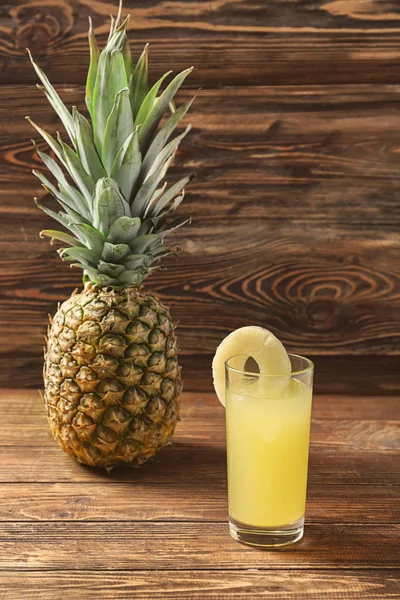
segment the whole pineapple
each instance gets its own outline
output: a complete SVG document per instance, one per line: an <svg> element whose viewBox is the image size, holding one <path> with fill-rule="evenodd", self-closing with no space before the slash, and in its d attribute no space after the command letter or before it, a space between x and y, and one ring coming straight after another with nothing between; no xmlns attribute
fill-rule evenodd
<svg viewBox="0 0 400 600"><path fill-rule="evenodd" d="M135 66L132 62L126 32L127 19L120 26L118 17L112 24L106 47L100 53L90 24L89 30L90 62L86 88L86 103L92 124L74 107L70 113L40 68L30 59L43 85L39 86L60 118L71 141L69 146L59 136L55 139L31 121L33 125L50 146L56 158L37 150L41 159L57 181L52 184L41 172L33 172L63 208L59 213L38 204L41 209L61 224L66 231L45 230L40 233L67 245L58 251L61 257L83 270L84 291L74 294L60 307L49 327L44 369L45 405L51 430L63 450L82 463L108 469L123 463L139 464L149 459L168 442L173 433L179 414L179 399L182 383L173 324L168 310L157 297L144 291L141 285L163 256L173 251L164 246L165 237L187 221L177 221L167 224L168 218L183 200L185 186L190 178L186 177L168 188L166 183L161 185L180 142L188 130L169 141L174 131L190 107L191 102L175 110L172 99L191 69L179 73L159 95L159 89L168 72L149 89L147 73L147 45ZM159 126L167 110L170 117Z"/></svg>

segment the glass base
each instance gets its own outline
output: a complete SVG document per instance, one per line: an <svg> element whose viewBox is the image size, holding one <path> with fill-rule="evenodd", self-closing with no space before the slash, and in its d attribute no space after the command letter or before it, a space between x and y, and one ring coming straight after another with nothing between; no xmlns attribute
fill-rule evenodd
<svg viewBox="0 0 400 600"><path fill-rule="evenodd" d="M267 548L276 548L292 544L298 541L303 537L304 529L304 517L301 518L294 522L284 526L268 528L250 526L237 521L230 517L229 522L230 534L238 542L249 545Z"/></svg>

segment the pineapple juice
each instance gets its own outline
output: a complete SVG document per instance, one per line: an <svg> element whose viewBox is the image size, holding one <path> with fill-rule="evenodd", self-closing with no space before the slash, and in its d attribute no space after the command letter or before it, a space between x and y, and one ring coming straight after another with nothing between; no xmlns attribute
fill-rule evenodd
<svg viewBox="0 0 400 600"><path fill-rule="evenodd" d="M294 379L272 383L255 377L253 381L244 381L226 390L226 413L227 433L229 508L230 515L235 521L255 527L274 528L292 523L304 516L305 510L312 390L303 383Z"/></svg>

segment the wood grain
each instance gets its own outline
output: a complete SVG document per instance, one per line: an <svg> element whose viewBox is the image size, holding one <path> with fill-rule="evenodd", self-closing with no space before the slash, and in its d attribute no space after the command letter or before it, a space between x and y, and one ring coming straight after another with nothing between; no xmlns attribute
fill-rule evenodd
<svg viewBox="0 0 400 600"><path fill-rule="evenodd" d="M0 589L2 600L21 600L21 595L28 600L54 600L59 594L65 600L93 600L93 594L101 594L102 600L127 600L136 599L143 600L145 596L155 600L220 600L224 598L231 600L251 600L283 598L287 600L336 600L340 599L365 600L394 599L399 597L399 583L400 571L362 570L347 571L344 577L340 571L330 570L312 572L305 570L286 570L258 572L254 569L239 572L222 570L199 570L186 572L113 571L90 572L77 570L61 571L0 572Z"/></svg>
<svg viewBox="0 0 400 600"><path fill-rule="evenodd" d="M47 430L37 392L22 390L1 390L0 395L0 443L13 445L0 445L0 595L3 600L16 600L25 597L86 599L94 595L111 600L138 598L183 598L187 600L227 598L328 598L397 598L399 589L399 476L398 397L315 396L305 537L299 544L282 552L265 552L240 546L229 537L227 524L226 467L224 440L224 411L213 394L184 394L181 420L172 445L159 454L155 460L139 469L117 469L109 474L78 465L55 446L40 445Z"/></svg>
<svg viewBox="0 0 400 600"><path fill-rule="evenodd" d="M193 64L195 69L180 97L183 102L201 85L192 113L193 133L183 146L171 175L198 172L181 213L193 215L193 225L178 236L185 251L149 284L168 303L177 322L187 388L197 393L186 395L174 443L141 469L118 469L108 474L76 464L50 439L37 392L9 391L0 394L0 599L99 599L112 600L139 598L199 600L275 598L320 600L400 598L399 493L399 397L315 396L310 459L306 536L302 542L285 552L262 552L241 546L229 538L227 524L224 413L211 391L210 364L216 344L233 328L250 322L271 328L289 348L316 358L316 390L370 394L400 392L400 248L399 103L400 13L395 0L309 0L301 3L284 0L176 0L155 2L124 0L124 13L134 13L129 25L134 55L150 40L152 80L171 67L176 71ZM32 204L32 195L43 196L30 171L40 165L29 143L32 132L23 117L27 114L54 132L59 126L34 84L38 82L24 50L28 45L67 103L81 106L88 58L86 32L89 13L101 43L105 43L109 12L116 9L117 0L14 0L0 6L0 358L0 385L41 386L41 349L47 314L79 284L79 276L58 260L36 234L50 223Z"/></svg>
<svg viewBox="0 0 400 600"><path fill-rule="evenodd" d="M197 217L216 219L262 218L335 223L376 224L393 225L393 217L399 217L397 194L399 188L397 132L400 126L398 111L399 87L392 85L349 85L341 86L234 87L223 100L223 111L217 111L222 98L220 90L200 89L190 112L193 130L182 146L173 174L195 170L198 178L190 185L190 194L186 201ZM4 200L10 194L10 206L6 212L20 218L24 216L40 220L41 214L32 203L32 194L45 194L30 170L43 166L32 147L30 140L34 136L41 148L46 147L24 117L28 114L37 122L54 134L60 126L44 95L33 86L19 86L17 97L13 86L3 85L0 89L0 121L1 165L0 178ZM84 87L57 86L59 93L68 106L75 104L83 111ZM178 96L183 103L194 95L187 91ZM30 240L40 244L35 235ZM20 198L19 207L13 204Z"/></svg>
<svg viewBox="0 0 400 600"><path fill-rule="evenodd" d="M311 435L312 446L317 450L319 447L339 450L345 448L350 451L400 453L400 421L373 421L334 419L321 421L314 418L312 422ZM0 447L4 446L49 447L54 446L54 440L50 437L45 416L40 416L35 424L21 424L21 417L17 417L4 425L0 424ZM184 435L201 443L225 444L225 423L223 419L197 418L184 417L184 422L179 423L176 430L176 439L179 440Z"/></svg>
<svg viewBox="0 0 400 600"><path fill-rule="evenodd" d="M398 196L400 190L397 132L400 128L397 86L331 86L231 89L220 115L215 109L221 96L219 90L202 90L192 112L193 134L181 152L174 175L197 169L199 181L192 185L183 214L191 213L195 223L179 234L184 250L178 262L166 261L167 270L148 282L171 306L173 316L179 323L180 346L184 355L194 357L187 363L193 366L199 353L211 355L219 342L231 329L250 322L271 328L291 350L316 355L398 355L400 332L399 310L400 290L398 227L400 219ZM40 378L41 349L47 314L79 284L79 273L71 271L36 234L50 221L33 207L32 195L38 192L29 168L39 165L27 140L33 134L22 117L29 111L32 117L55 132L57 125L43 97L29 86L18 100L11 86L0 87L0 142L3 148L0 160L1 201L0 328L7 343L2 347L2 384L14 386L21 376L27 386L37 384ZM399 390L398 365L394 357L387 365L375 365L370 376L375 390ZM70 105L82 97L82 88L63 88L63 97ZM357 378L347 376L346 390L360 390ZM336 391L344 391L335 372L329 382L336 378ZM368 367L364 389L369 387Z"/></svg>
<svg viewBox="0 0 400 600"><path fill-rule="evenodd" d="M400 276L398 269L400 250L395 235L379 239L367 230L359 240L348 228L320 226L312 231L305 225L290 235L283 226L276 225L272 231L266 231L266 223L254 224L244 219L239 225L222 225L221 235L216 238L214 224L198 221L185 240L182 233L175 238L182 241L185 253L179 261L166 261L167 269L149 279L148 284L170 307L172 315L179 322L178 330L182 354L212 353L217 345L231 330L249 323L269 327L293 352L309 354L397 354L400 335ZM14 271L10 270L7 263L1 274L0 311L2 333L7 341L1 352L19 353L22 344L41 352L48 313L54 313L56 301L68 297L68 291L79 285L79 273L72 274L67 264L60 265L58 257L49 254L44 247L40 258L13 260ZM312 234L316 250L314 254L309 244ZM252 230L250 242L247 234Z"/></svg>
<svg viewBox="0 0 400 600"><path fill-rule="evenodd" d="M294 548L281 552L269 553L253 548L243 552L236 542L229 536L226 523L169 523L133 522L93 523L77 522L9 523L2 523L0 535L0 569L64 569L73 566L83 570L97 570L132 569L133 564L135 570L177 570L200 569L209 567L210 553L220 569L250 569L314 568L317 555L319 568L399 568L400 539L398 526L338 525L309 525L304 539ZM75 561L79 553L79 566ZM106 544L107 553L103 552Z"/></svg>
<svg viewBox="0 0 400 600"><path fill-rule="evenodd" d="M360 355L326 356L320 355L316 356L312 353L308 353L315 364L314 387L315 394L347 394L352 393L360 397L381 394L391 395L398 394L393 400L399 405L398 395L400 391L400 379L397 375L399 371L400 360L397 355ZM207 392L213 392L212 380L210 376L213 355L181 355L180 359L185 377L185 387L186 391ZM32 372L35 367L32 363L29 370L25 373L23 367L18 371L21 375L20 385L32 385ZM37 388L43 385L40 374L41 364L41 356L37 361ZM353 410L357 411L357 401L353 405Z"/></svg>
<svg viewBox="0 0 400 600"><path fill-rule="evenodd" d="M158 485L185 486L189 492L195 484L211 493L226 486L226 461L224 435L224 411L213 394L183 394L182 419L176 430L172 445L159 454L155 460L139 469L117 469L106 475L103 471L86 468L76 463L61 451L55 442L50 439L48 428L37 392L4 390L0 395L0 403L4 408L5 423L1 425L0 446L0 481L4 483L114 483L127 483L146 486ZM314 402L310 458L309 481L311 487L360 485L371 486L395 485L400 483L398 398L386 397L358 401L352 397L340 396L316 397ZM332 493L333 502L337 494Z"/></svg>
<svg viewBox="0 0 400 600"><path fill-rule="evenodd" d="M103 472L77 465L55 445L48 447L16 447L4 446L0 447L0 483L21 482L90 482L105 483L110 481L134 483L138 481L151 485L156 483L183 484L189 487L199 484L206 490L220 484L226 469L226 460L225 449L222 443L212 445L194 441L181 441L175 436L173 445L161 452L155 460L139 470L129 470L117 469L108 476ZM310 485L317 483L324 485L352 485L356 484L369 485L398 485L400 478L398 454L358 451L345 448L319 448L311 448L309 479Z"/></svg>
<svg viewBox="0 0 400 600"><path fill-rule="evenodd" d="M399 82L398 73L400 20L397 2L393 0L347 1L340 0L304 2L269 1L223 0L200 1L180 0L138 3L133 0L124 0L124 14L133 13L129 26L133 52L136 57L146 42L151 42L151 73L153 77L172 68L178 70L194 65L196 70L191 78L192 86L257 85L261 82L279 85L287 83L308 83ZM83 83L88 65L87 30L87 16L92 15L96 34L103 45L109 26L109 13L117 10L117 1L79 0L14 0L0 8L0 70L2 81L13 84L36 81L24 49L29 46L52 80L59 83Z"/></svg>
<svg viewBox="0 0 400 600"><path fill-rule="evenodd" d="M399 370L399 357L383 355L343 356L319 356L311 355L315 366L314 390L318 394L343 394L354 393L362 398L362 395L387 394L400 394L400 386L399 379L396 375ZM20 350L0 355L0 384L5 387L12 386L41 388L43 384L42 376L43 356L35 354L35 346L28 349L21 346L22 354ZM202 392L213 392L211 372L212 355L189 355L181 354L180 359L185 379L185 391ZM353 407L356 411L357 404ZM399 401L395 398L397 405Z"/></svg>
<svg viewBox="0 0 400 600"><path fill-rule="evenodd" d="M336 415L331 415L329 419L319 419L313 414L311 429L311 444L316 453L319 449L328 451L341 450L360 452L385 453L389 455L400 454L400 413L396 415L396 419L389 420L387 414L385 420L371 419L363 420L362 410L358 410L358 418L340 418L340 408L336 405ZM209 413L197 412L191 408L191 396L183 396L182 421L177 425L175 436L177 443L189 439L194 443L202 444L225 445L225 428L224 411L217 401L215 394L211 396ZM43 409L32 414L27 414L22 421L17 406L14 413L8 412L7 423L0 423L0 446L16 446L32 448L54 447L55 443L50 435ZM323 406L323 400L316 398L314 404ZM190 415L186 412L185 405L190 406ZM36 397L36 403L39 404L39 398ZM8 397L4 393L2 398Z"/></svg>
<svg viewBox="0 0 400 600"><path fill-rule="evenodd" d="M352 420L357 422L361 419L365 421L400 421L400 396L352 396L343 394L337 395L330 394L326 395L316 394L313 399L312 413L313 419L324 420L341 419ZM44 425L43 416L44 410L39 391L23 389L0 389L0 395L1 413L7 424L18 423L24 427ZM206 420L225 419L225 410L217 400L215 393L188 392L185 390L182 397L181 412L182 420L198 418Z"/></svg>
<svg viewBox="0 0 400 600"><path fill-rule="evenodd" d="M185 485L181 483L149 484L136 481L133 489L132 484L109 481L104 485L89 483L14 483L1 485L0 510L0 521L123 521L157 521L226 522L228 517L226 480L225 470L220 473L220 483L205 491L201 483ZM400 486L339 485L320 485L316 482L309 486L306 519L307 523L377 524L389 524L400 520Z"/></svg>

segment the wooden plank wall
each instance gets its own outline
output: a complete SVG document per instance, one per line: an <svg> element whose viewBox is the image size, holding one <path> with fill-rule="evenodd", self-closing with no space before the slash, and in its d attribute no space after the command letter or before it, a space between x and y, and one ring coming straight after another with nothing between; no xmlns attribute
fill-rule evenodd
<svg viewBox="0 0 400 600"><path fill-rule="evenodd" d="M124 13L132 12L130 26L134 55L150 40L151 77L192 65L196 68L182 93L181 101L200 88L190 117L194 128L182 147L173 175L194 170L197 174L180 214L192 214L193 224L177 237L184 247L178 261L173 260L148 284L168 302L177 321L187 389L209 389L211 358L216 345L231 329L250 323L270 327L290 349L314 357L317 365L316 387L319 392L388 393L400 390L400 8L396 0L240 0L176 1L125 0ZM43 195L30 170L39 164L29 141L34 135L24 116L28 114L54 132L60 126L36 86L36 77L23 50L28 45L67 103L81 107L88 59L86 36L88 14L92 15L96 34L105 42L110 12L116 12L117 1L85 0L11 0L0 5L0 333L0 386L40 386L42 344L47 316L79 283L79 274L61 262L46 242L38 239L38 231L50 223L35 207L31 197Z"/></svg>

